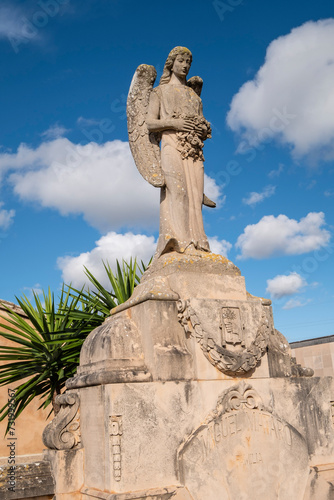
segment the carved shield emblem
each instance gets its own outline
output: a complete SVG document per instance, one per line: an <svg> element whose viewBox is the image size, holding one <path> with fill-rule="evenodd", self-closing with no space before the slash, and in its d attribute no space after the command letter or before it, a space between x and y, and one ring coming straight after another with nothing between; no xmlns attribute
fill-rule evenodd
<svg viewBox="0 0 334 500"><path fill-rule="evenodd" d="M268 334L270 330L270 324L260 301L251 304L247 301L227 301L195 299L178 302L178 317L187 335L196 339L200 346L205 356L216 368L225 373L234 375L248 372L256 367L266 350L268 343Z"/></svg>
<svg viewBox="0 0 334 500"><path fill-rule="evenodd" d="M222 331L222 346L225 347L229 345L235 346L239 344L243 347L245 347L244 336L244 331L245 327L242 325L240 313L240 309L237 307L222 307L222 319L220 327Z"/></svg>

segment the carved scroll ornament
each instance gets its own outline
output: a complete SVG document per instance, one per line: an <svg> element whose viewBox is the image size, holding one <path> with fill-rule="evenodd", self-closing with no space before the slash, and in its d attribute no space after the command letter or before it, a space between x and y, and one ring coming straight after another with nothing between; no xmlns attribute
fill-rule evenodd
<svg viewBox="0 0 334 500"><path fill-rule="evenodd" d="M42 436L43 442L49 449L66 450L79 448L81 443L80 432L80 425L78 412L80 403L79 396L75 393L64 393L56 397L56 404L60 405L60 410L54 419L45 428Z"/></svg>

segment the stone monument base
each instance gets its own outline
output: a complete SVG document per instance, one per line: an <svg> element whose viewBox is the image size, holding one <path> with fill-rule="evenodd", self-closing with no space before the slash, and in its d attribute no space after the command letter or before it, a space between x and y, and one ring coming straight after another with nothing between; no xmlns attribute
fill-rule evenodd
<svg viewBox="0 0 334 500"><path fill-rule="evenodd" d="M80 366L75 377L68 381L66 394L60 396L61 412L44 431L44 441L49 449L45 457L52 461L56 481L56 500L144 500L254 500L262 497L268 500L333 500L334 468L334 434L332 408L334 389L333 378L311 378L312 371L296 365L291 358L288 342L274 327L270 301L247 294L239 269L223 257L202 252L191 255L165 255L147 272L132 299L117 309L114 314L88 336L81 351Z"/></svg>
<svg viewBox="0 0 334 500"><path fill-rule="evenodd" d="M331 378L294 379L254 379L250 381L218 380L205 381L121 383L87 387L70 392L80 394L81 406L81 427L84 449L47 453L62 454L63 465L57 468L65 478L56 480L63 485L70 470L81 479L84 471L84 485L74 494L83 500L97 498L112 500L145 499L187 499L200 500L257 499L260 495L267 499L290 500L292 492L295 500L323 500L332 498L332 485L319 474L319 465L331 462L333 458L331 407L329 402L333 393L333 382ZM73 496L66 492L56 498L67 500ZM78 470L78 460L82 468Z"/></svg>

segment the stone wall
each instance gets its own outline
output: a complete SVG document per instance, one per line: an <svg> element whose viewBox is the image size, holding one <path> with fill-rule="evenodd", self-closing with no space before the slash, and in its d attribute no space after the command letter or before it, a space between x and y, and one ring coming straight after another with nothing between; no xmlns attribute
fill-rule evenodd
<svg viewBox="0 0 334 500"><path fill-rule="evenodd" d="M14 472L10 470L10 466L8 464L4 465L0 465L0 496L1 500L12 500L16 499L35 500L49 500L53 497L54 491L54 482L51 470L51 465L49 461L40 460L36 462L21 463L17 465ZM12 479L13 486L9 485Z"/></svg>
<svg viewBox="0 0 334 500"><path fill-rule="evenodd" d="M17 440L17 444L16 451L17 455L30 455L43 453L44 446L42 440L42 433L45 426L52 419L47 419L51 407L46 410L38 409L41 403L37 399L32 401L17 420L15 428ZM4 436L7 424L7 419L0 423L0 459L6 457L8 449L7 447L8 441ZM8 398L8 388L13 389L14 387L5 386L0 388L0 406L2 409ZM6 306L10 307L23 316L22 310L18 307L11 303L5 302ZM0 315L7 316L6 309L0 305ZM1 345L11 345L10 341L0 338Z"/></svg>
<svg viewBox="0 0 334 500"><path fill-rule="evenodd" d="M313 339L290 343L292 354L295 357L298 364L312 368L315 376L334 376L334 335L323 337Z"/></svg>

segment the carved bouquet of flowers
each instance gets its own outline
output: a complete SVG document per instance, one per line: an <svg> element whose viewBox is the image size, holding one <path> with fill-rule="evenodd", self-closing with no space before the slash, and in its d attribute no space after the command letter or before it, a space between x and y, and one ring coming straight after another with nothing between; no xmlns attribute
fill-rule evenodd
<svg viewBox="0 0 334 500"><path fill-rule="evenodd" d="M203 152L204 142L207 138L211 138L211 134L212 132L210 123L202 116L197 115L191 116L187 116L184 114L172 116L175 118L191 119L194 124L193 130L187 131L177 132L178 145L177 149L180 153L183 159L190 157L196 160L204 161L204 157Z"/></svg>

